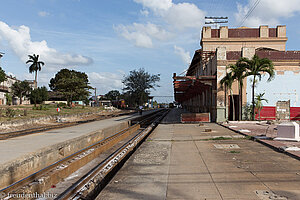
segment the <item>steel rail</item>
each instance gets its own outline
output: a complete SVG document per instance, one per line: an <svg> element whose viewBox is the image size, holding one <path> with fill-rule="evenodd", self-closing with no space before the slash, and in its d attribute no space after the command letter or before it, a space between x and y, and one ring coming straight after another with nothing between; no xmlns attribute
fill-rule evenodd
<svg viewBox="0 0 300 200"><path fill-rule="evenodd" d="M95 196L93 191L97 186L97 185L101 183L110 172L131 153L134 151L137 146L141 144L141 143L152 131L157 125L165 116L169 111L162 111L156 115L160 115L158 118L156 117L149 126L140 132L109 156L107 158L92 169L75 183L57 197L55 200L79 199L84 199L88 196Z"/></svg>
<svg viewBox="0 0 300 200"><path fill-rule="evenodd" d="M108 149L115 144L123 139L124 139L134 132L140 128L141 124L148 123L146 122L153 118L153 115L156 115L162 112L161 110L146 115L142 118L141 119L143 120L129 127L118 132L113 135L93 144L74 153L48 166L22 179L12 184L1 190L0 191L1 194L8 194L13 192L16 193L25 185L27 185L32 182L36 182L39 178L48 173L52 171L58 167L65 164L69 162L78 156L93 149L94 153L98 148L97 154L93 153L93 157ZM93 159L90 159L92 158L84 160L87 162L81 162L79 166L81 167L82 166ZM79 169L78 166L76 170L74 169L70 171L73 172ZM101 147L105 147L102 150ZM88 156L90 155L92 154L88 154ZM47 188L48 189L51 187Z"/></svg>

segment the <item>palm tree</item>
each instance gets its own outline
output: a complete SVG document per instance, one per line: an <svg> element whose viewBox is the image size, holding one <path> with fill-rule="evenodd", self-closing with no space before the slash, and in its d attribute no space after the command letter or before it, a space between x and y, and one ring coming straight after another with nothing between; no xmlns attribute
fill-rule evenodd
<svg viewBox="0 0 300 200"><path fill-rule="evenodd" d="M39 60L39 55L38 55L32 54L34 55L28 55L29 59L26 63L26 64L31 63L32 63L29 67L29 72L31 73L35 72L35 82L34 87L37 88L37 72L40 71L41 71L41 66L44 66L44 62L40 61Z"/></svg>
<svg viewBox="0 0 300 200"><path fill-rule="evenodd" d="M238 62L234 65L229 65L228 67L231 71L233 74L233 78L238 81L239 91L239 109L238 107L239 113L238 120L242 120L242 99L243 81L246 76L247 76L246 71L246 65L244 63L240 63Z"/></svg>
<svg viewBox="0 0 300 200"><path fill-rule="evenodd" d="M247 71L246 75L249 76L253 76L252 89L252 110L251 114L252 116L252 120L254 120L255 116L255 91L255 85L257 81L256 78L258 77L260 82L260 80L263 73L267 73L269 76L268 80L266 81L271 81L275 75L274 67L272 61L267 58L263 58L261 59L255 54L251 60L250 60L247 58L240 58L238 62L240 64L245 64L247 69Z"/></svg>
<svg viewBox="0 0 300 200"><path fill-rule="evenodd" d="M226 95L227 88L229 89L231 98L232 99L233 111L233 120L235 120L235 111L234 102L232 89L232 85L235 79L234 80L233 74L234 73L230 72L225 74L227 75L223 77L220 81L220 84L222 88L224 84L225 86L225 99L227 98ZM225 107L226 109L226 104ZM225 112L226 114L226 111Z"/></svg>
<svg viewBox="0 0 300 200"><path fill-rule="evenodd" d="M262 97L266 94L265 93L261 93L257 95L256 95L255 99L256 103L255 101L255 106L258 111L259 117L259 121L261 117L260 116L260 112L263 107L262 101L263 102L264 100L267 104L268 102L268 100Z"/></svg>

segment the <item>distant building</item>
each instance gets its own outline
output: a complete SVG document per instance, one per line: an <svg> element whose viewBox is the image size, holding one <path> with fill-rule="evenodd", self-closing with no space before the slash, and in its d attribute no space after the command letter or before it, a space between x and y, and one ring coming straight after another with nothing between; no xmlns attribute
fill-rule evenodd
<svg viewBox="0 0 300 200"><path fill-rule="evenodd" d="M174 85L175 100L181 104L185 108L192 112L206 112L210 113L211 121L220 122L233 119L234 114L237 120L239 110L235 108L235 113L233 113L233 106L229 97L229 93L220 87L220 80L226 75L227 71L226 67L231 64L235 64L240 57L245 57L250 59L256 54L261 58L268 58L272 60L276 71L276 75L283 75L287 70L297 75L300 73L300 51L286 51L286 44L287 40L286 33L286 26L278 26L275 28L270 28L267 26L261 26L258 28L238 28L230 29L226 26L215 29L208 27L203 27L202 32L202 38L200 44L202 49L196 50L190 65L185 76L179 76L173 75ZM234 107L238 108L239 104L238 84L235 82L233 85L233 91L235 103ZM247 102L246 87L247 89L247 81L245 78L242 97L244 106Z"/></svg>
<svg viewBox="0 0 300 200"><path fill-rule="evenodd" d="M99 103L100 106L107 107L111 107L112 105L112 101L110 100L100 100Z"/></svg>
<svg viewBox="0 0 300 200"><path fill-rule="evenodd" d="M11 76L6 76L7 80L1 83L0 86L0 105L5 105L7 104L6 95L6 94L10 94L11 92L11 87L17 80L16 78ZM16 104L17 99L15 98L12 103L14 104L14 103Z"/></svg>
<svg viewBox="0 0 300 200"><path fill-rule="evenodd" d="M53 91L48 91L48 100L43 103L48 104L56 104L63 103L67 104L67 100L61 93Z"/></svg>
<svg viewBox="0 0 300 200"><path fill-rule="evenodd" d="M11 94L11 86L17 81L18 81L15 77L11 76L6 76L6 80L0 84L0 105L6 105L7 103L6 94ZM13 97L12 100L12 104L14 105L18 105L20 101L19 98L15 97ZM23 97L22 104L30 104L30 102L28 98L27 97ZM31 88L34 88L34 81L30 80L24 80L28 82ZM3 57L3 53L0 52L0 58Z"/></svg>

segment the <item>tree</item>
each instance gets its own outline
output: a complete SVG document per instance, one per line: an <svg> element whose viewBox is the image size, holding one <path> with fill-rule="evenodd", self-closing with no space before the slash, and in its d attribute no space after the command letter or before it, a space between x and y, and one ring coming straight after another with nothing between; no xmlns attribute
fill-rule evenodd
<svg viewBox="0 0 300 200"><path fill-rule="evenodd" d="M246 65L243 63L238 62L234 65L229 65L228 69L229 68L233 74L233 78L238 81L239 93L239 109L238 107L239 113L238 120L242 120L242 99L243 81L246 76L247 76L246 71Z"/></svg>
<svg viewBox="0 0 300 200"><path fill-rule="evenodd" d="M261 117L260 116L260 111L261 111L263 107L263 103L261 102L266 101L264 102L268 103L268 100L262 97L266 94L264 93L258 93L260 94L256 95L255 100L255 107L258 111L259 117L259 121Z"/></svg>
<svg viewBox="0 0 300 200"><path fill-rule="evenodd" d="M44 101L48 100L48 91L46 87L44 85L43 87L39 87L31 91L30 98L31 102L33 102L35 107L36 107L36 104L40 104Z"/></svg>
<svg viewBox="0 0 300 200"><path fill-rule="evenodd" d="M24 96L28 96L29 94L31 89L28 82L26 81L16 81L12 86L11 88L13 96L17 96L20 100L20 105L22 104L22 100Z"/></svg>
<svg viewBox="0 0 300 200"><path fill-rule="evenodd" d="M125 76L122 82L125 86L124 90L130 98L127 102L131 102L131 105L138 106L136 105L141 105L147 102L149 94L150 94L150 89L155 89L155 87L159 87L160 86L155 83L159 81L160 81L160 74L154 75L152 75L145 71L145 69L141 68L140 69L131 71L130 72L128 76Z"/></svg>
<svg viewBox="0 0 300 200"><path fill-rule="evenodd" d="M31 63L32 63L29 67L29 72L31 73L35 72L35 82L34 87L37 88L37 75L38 71L41 71L41 66L44 66L44 62L40 61L39 60L39 55L38 55L32 54L34 55L28 55L29 59L26 63L26 64Z"/></svg>
<svg viewBox="0 0 300 200"><path fill-rule="evenodd" d="M5 71L0 67L0 83L4 82L7 78L6 77Z"/></svg>
<svg viewBox="0 0 300 200"><path fill-rule="evenodd" d="M238 62L241 64L245 64L247 69L247 71L246 75L249 76L253 76L252 89L252 113L251 111L252 120L256 119L255 118L255 85L257 81L256 78L258 77L260 82L262 74L266 73L270 76L269 77L267 81L271 81L274 78L275 74L274 67L272 61L267 58L263 58L261 59L256 55L255 54L251 60L250 60L247 58L240 58Z"/></svg>
<svg viewBox="0 0 300 200"><path fill-rule="evenodd" d="M226 75L220 80L220 84L222 88L225 84L225 90L226 92L227 88L229 89L232 102L233 114L233 120L235 120L235 110L234 101L232 89L232 85L234 81L235 80L232 72L228 72L230 73L226 73ZM226 96L225 94L225 98L227 98ZM225 106L226 108L226 105Z"/></svg>
<svg viewBox="0 0 300 200"><path fill-rule="evenodd" d="M56 91L60 93L65 96L69 106L71 106L71 102L74 100L81 100L83 101L87 99L90 94L88 90L93 88L89 85L88 77L84 72L80 72L73 70L65 69L61 69L55 76L55 77L50 80L50 82L49 86L51 90Z"/></svg>
<svg viewBox="0 0 300 200"><path fill-rule="evenodd" d="M6 100L6 105L9 105L9 107L12 103L12 96L8 93L5 94Z"/></svg>
<svg viewBox="0 0 300 200"><path fill-rule="evenodd" d="M119 99L121 95L119 91L117 90L113 90L109 91L109 92L105 94L105 98L109 100L118 100Z"/></svg>

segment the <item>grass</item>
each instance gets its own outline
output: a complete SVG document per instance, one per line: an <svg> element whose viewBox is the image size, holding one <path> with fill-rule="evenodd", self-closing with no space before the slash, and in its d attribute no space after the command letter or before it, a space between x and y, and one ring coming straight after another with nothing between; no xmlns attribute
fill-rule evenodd
<svg viewBox="0 0 300 200"><path fill-rule="evenodd" d="M22 105L20 106L1 106L0 109L0 122L9 121L13 120L24 119L37 118L47 116L53 116L58 114L56 110L57 106L55 105L43 105L43 109L42 110L34 109L34 105ZM99 107L94 107L84 106L86 107L80 106L76 106L71 109L69 108L61 108L59 115L74 114L84 113L93 112L97 112L103 110L103 108ZM6 111L8 108L13 109L15 113L15 117L10 117L6 116ZM23 115L25 114L25 109L27 112L27 116ZM38 109L39 105L37 105Z"/></svg>
<svg viewBox="0 0 300 200"><path fill-rule="evenodd" d="M236 153L240 153L240 151L236 151L232 150L233 151L229 151L229 153L234 153L232 154Z"/></svg>
<svg viewBox="0 0 300 200"><path fill-rule="evenodd" d="M247 135L247 137L246 135L244 139L248 140L252 140L252 136Z"/></svg>
<svg viewBox="0 0 300 200"><path fill-rule="evenodd" d="M220 136L222 137L208 138L210 139L203 139L204 141L215 140L231 140L234 138L224 137Z"/></svg>

